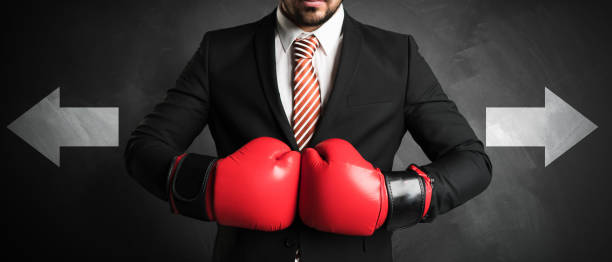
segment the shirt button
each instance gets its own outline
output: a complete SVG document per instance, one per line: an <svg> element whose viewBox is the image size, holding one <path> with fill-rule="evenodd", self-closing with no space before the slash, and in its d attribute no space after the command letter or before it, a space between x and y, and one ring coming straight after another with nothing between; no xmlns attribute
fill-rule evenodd
<svg viewBox="0 0 612 262"><path fill-rule="evenodd" d="M288 248L294 247L295 246L297 241L295 239L287 238L284 243L284 245Z"/></svg>

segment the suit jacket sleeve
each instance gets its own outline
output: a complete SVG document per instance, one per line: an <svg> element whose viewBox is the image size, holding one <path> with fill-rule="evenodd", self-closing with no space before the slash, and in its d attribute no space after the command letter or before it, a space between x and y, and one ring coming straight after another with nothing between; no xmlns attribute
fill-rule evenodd
<svg viewBox="0 0 612 262"><path fill-rule="evenodd" d="M476 136L464 117L459 112L454 102L450 100L444 92L429 66L418 51L418 47L412 36L409 36L409 71L404 111L406 127L412 136L432 162L418 168L433 180L433 191L431 195L431 203L425 216L422 216L424 205L424 180L409 168L407 170L386 172L387 185L391 201L390 206L391 213L388 217L387 228L394 229L408 226L421 222L431 222L436 216L443 214L460 205L484 191L491 181L491 163L484 150L483 144Z"/></svg>
<svg viewBox="0 0 612 262"><path fill-rule="evenodd" d="M205 191L216 157L191 153L187 154L183 153L207 124L210 103L207 61L208 57L209 35L205 34L198 49L192 57L180 75L174 87L168 90L164 100L155 106L153 111L144 118L132 133L127 144L124 156L128 173L141 185L155 196L170 203L172 212L203 220L211 220L206 214Z"/></svg>

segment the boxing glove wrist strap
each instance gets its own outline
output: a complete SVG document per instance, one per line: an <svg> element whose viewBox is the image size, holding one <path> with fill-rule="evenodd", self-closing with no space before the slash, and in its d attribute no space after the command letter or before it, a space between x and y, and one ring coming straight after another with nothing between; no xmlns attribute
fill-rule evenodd
<svg viewBox="0 0 612 262"><path fill-rule="evenodd" d="M384 172L389 202L389 210L386 222L386 229L393 230L411 226L420 222L426 215L432 193L431 186L431 182L428 176L424 173L415 165L411 165L406 171L396 171Z"/></svg>
<svg viewBox="0 0 612 262"><path fill-rule="evenodd" d="M211 221L210 217L207 213L207 209L206 194L207 184L211 179L213 167L216 162L216 158L208 156L196 154L183 154L174 158L168 175L167 186L171 212L175 214L179 214L201 220L206 221Z"/></svg>

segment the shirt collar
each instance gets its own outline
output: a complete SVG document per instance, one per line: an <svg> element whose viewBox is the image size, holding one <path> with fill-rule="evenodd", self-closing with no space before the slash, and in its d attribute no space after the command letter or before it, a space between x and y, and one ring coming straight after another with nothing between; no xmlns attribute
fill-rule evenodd
<svg viewBox="0 0 612 262"><path fill-rule="evenodd" d="M306 36L312 34L316 36L319 41L325 55L330 51L332 47L338 43L341 32L344 16L343 4L340 4L335 13L325 23L315 30L311 32L306 32L297 26L280 11L280 4L277 8L276 14L277 20L277 29L283 49L286 52L294 40L302 35Z"/></svg>

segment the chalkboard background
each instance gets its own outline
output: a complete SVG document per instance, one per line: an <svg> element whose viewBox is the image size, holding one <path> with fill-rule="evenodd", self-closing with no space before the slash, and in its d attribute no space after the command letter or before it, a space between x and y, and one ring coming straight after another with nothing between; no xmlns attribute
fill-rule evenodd
<svg viewBox="0 0 612 262"><path fill-rule="evenodd" d="M62 87L61 106L82 107L120 107L120 146L107 148L62 148L59 168L5 127L2 131L2 220L3 256L17 255L19 260L58 258L70 261L144 260L149 261L209 261L217 225L170 214L167 204L150 195L125 173L122 154L129 133L171 86L195 49L205 31L254 21L269 13L277 1L140 0L129 1L22 1L21 7L5 5L3 9L3 51L2 124L6 126L57 87ZM438 218L433 224L419 225L395 233L393 250L396 261L580 261L594 259L609 260L608 240L612 232L611 213L608 209L612 184L611 163L611 127L612 63L611 10L600 1L400 0L360 1L348 0L343 3L348 13L360 21L390 30L414 35L424 55L450 97L454 99L481 139L485 139L485 108L503 106L543 107L545 85L600 127L545 169L543 148L487 148L494 167L492 184L482 195ZM412 162L427 163L425 156L407 134L395 158L394 169L402 169ZM214 143L207 129L193 144L191 151L215 155Z"/></svg>

